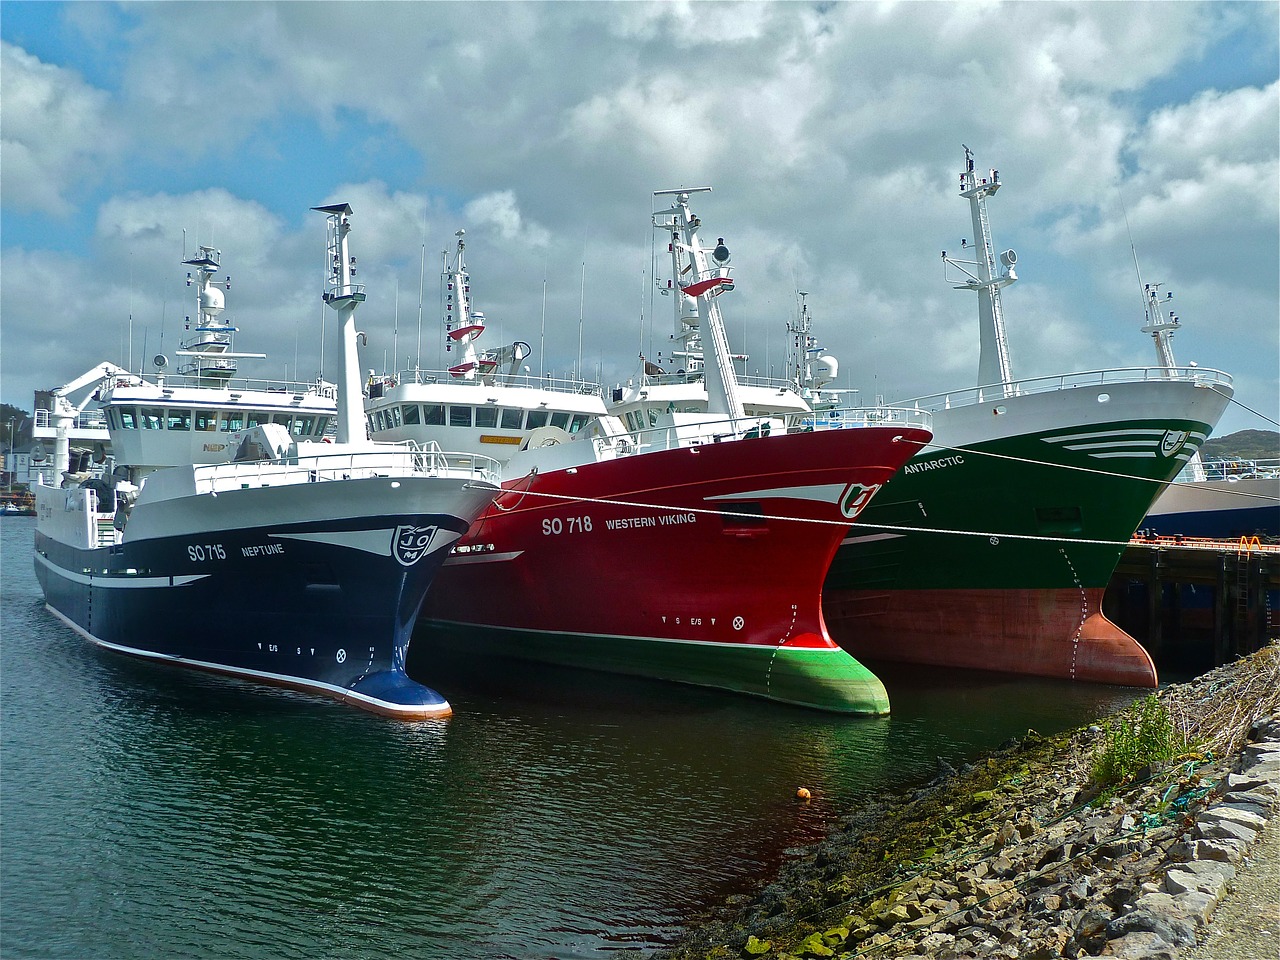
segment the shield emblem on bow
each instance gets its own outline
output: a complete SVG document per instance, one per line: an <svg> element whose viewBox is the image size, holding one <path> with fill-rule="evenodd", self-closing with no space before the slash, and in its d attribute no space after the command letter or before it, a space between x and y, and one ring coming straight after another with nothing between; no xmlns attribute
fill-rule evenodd
<svg viewBox="0 0 1280 960"><path fill-rule="evenodd" d="M1181 449L1186 442L1189 436L1189 431L1167 430L1161 441L1160 449L1163 456L1167 457L1171 456Z"/></svg>
<svg viewBox="0 0 1280 960"><path fill-rule="evenodd" d="M847 518L852 519L857 518L883 484L865 485L858 483L851 483L845 489L840 499L839 505L842 515Z"/></svg>
<svg viewBox="0 0 1280 960"><path fill-rule="evenodd" d="M406 567L413 565L430 551L430 547L438 529L436 525L424 526L406 525L397 526L393 538L393 553L398 562Z"/></svg>

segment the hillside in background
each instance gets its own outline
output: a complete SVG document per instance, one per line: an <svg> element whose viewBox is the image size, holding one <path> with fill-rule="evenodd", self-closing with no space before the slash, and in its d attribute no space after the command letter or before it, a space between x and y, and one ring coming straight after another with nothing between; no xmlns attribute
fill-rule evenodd
<svg viewBox="0 0 1280 960"><path fill-rule="evenodd" d="M1280 431L1248 429L1221 437L1211 437L1202 445L1201 453L1202 459L1280 459Z"/></svg>

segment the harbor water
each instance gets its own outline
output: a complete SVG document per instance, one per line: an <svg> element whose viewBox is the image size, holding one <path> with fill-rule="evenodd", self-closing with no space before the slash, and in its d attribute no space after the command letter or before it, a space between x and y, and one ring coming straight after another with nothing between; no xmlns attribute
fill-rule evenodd
<svg viewBox="0 0 1280 960"><path fill-rule="evenodd" d="M456 712L449 720L404 724L323 700L122 657L91 646L45 611L32 568L33 518L9 517L0 524L0 951L4 958L477 958L592 958L669 943L687 921L733 892L749 892L863 795L932 778L940 756L955 765L1031 728L1047 734L1087 721L1141 692L1111 687L968 673L898 669L884 674L895 713L875 720L828 715L695 688L513 663L438 662L423 680L446 694ZM230 595L216 609L192 609L189 616L216 619L230 632L252 631ZM813 791L812 803L794 800L800 785Z"/></svg>

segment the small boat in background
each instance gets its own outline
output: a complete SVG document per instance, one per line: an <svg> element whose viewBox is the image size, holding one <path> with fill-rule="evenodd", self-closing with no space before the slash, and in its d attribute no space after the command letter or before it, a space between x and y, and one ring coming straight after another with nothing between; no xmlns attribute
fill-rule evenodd
<svg viewBox="0 0 1280 960"><path fill-rule="evenodd" d="M1183 474L1162 493L1143 522L1143 529L1153 535L1221 539L1248 537L1280 538L1280 459L1195 460Z"/></svg>

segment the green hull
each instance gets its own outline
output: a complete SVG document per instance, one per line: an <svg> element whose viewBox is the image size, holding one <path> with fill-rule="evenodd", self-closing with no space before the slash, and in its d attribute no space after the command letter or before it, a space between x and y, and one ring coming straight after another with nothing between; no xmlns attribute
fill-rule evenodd
<svg viewBox="0 0 1280 960"><path fill-rule="evenodd" d="M840 548L826 579L826 590L1035 589L1105 587L1127 543L1163 487L1182 467L1186 459L1169 456L1098 460L1050 439L1065 433L1060 429L966 445L963 452L931 449L915 457L883 487ZM1161 420L1106 424L1107 431L1141 437L1172 431L1189 435L1180 452L1210 431L1204 422Z"/></svg>
<svg viewBox="0 0 1280 960"><path fill-rule="evenodd" d="M845 650L838 648L769 647L743 644L717 644L625 637L500 630L453 622L431 621L420 631L413 648L420 655L433 645L470 655L501 656L705 686L804 707L849 714L882 715L890 712L888 694L880 680Z"/></svg>

